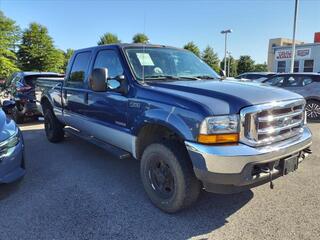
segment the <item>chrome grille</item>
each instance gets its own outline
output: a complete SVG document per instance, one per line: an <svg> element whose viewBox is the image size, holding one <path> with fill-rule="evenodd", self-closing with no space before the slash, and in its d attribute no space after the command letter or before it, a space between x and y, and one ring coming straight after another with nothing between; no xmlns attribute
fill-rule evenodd
<svg viewBox="0 0 320 240"><path fill-rule="evenodd" d="M266 145L293 137L299 134L303 131L303 127L305 119L305 99L276 102L244 108L240 113L241 121L241 127L240 138L242 142L252 146L259 146Z"/></svg>

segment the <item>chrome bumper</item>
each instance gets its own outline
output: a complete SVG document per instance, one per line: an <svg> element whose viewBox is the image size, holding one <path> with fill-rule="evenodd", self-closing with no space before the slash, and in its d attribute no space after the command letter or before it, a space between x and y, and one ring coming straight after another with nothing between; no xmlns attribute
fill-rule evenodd
<svg viewBox="0 0 320 240"><path fill-rule="evenodd" d="M309 147L312 142L312 135L310 131L307 127L304 127L302 133L295 137L268 146L260 147L253 147L240 143L236 145L229 145L212 146L186 141L185 142L186 146L195 169L198 169L212 173L221 174L239 174L242 172L246 165L254 163L266 163L281 159L299 152Z"/></svg>

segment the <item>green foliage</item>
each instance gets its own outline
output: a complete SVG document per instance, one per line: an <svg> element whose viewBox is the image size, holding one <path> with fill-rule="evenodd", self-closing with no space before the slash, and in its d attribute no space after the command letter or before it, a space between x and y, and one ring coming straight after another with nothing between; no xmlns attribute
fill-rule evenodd
<svg viewBox="0 0 320 240"><path fill-rule="evenodd" d="M99 42L96 44L101 45L112 44L117 43L121 43L121 41L118 37L117 35L110 33L105 33L102 37L101 35Z"/></svg>
<svg viewBox="0 0 320 240"><path fill-rule="evenodd" d="M202 53L202 60L205 62L213 69L218 73L219 73L220 69L219 65L220 61L218 57L217 53L214 52L213 48L208 45L204 50Z"/></svg>
<svg viewBox="0 0 320 240"><path fill-rule="evenodd" d="M64 54L64 61L63 70L65 71L67 67L68 63L74 52L74 50L72 49L67 49L66 53L65 51Z"/></svg>
<svg viewBox="0 0 320 240"><path fill-rule="evenodd" d="M0 78L5 78L9 77L12 73L19 70L17 66L16 60L17 60L15 51L14 51L18 41L19 41L20 37L20 28L16 25L14 21L8 18L4 15L2 11L0 11Z"/></svg>
<svg viewBox="0 0 320 240"><path fill-rule="evenodd" d="M142 33L138 33L134 35L132 40L134 44L135 43L143 43L145 44L149 42L149 40L148 36Z"/></svg>
<svg viewBox="0 0 320 240"><path fill-rule="evenodd" d="M257 72L267 72L268 71L267 64L265 63L263 64L256 64L254 67L254 71Z"/></svg>
<svg viewBox="0 0 320 240"><path fill-rule="evenodd" d="M227 70L226 74L228 75L228 67L230 61L230 72L229 76L232 77L234 77L238 75L237 69L238 61L231 56L230 55L230 60L228 56L227 58ZM224 57L220 63L220 69L224 69Z"/></svg>
<svg viewBox="0 0 320 240"><path fill-rule="evenodd" d="M240 56L239 60L238 61L238 74L241 74L246 72L250 72L254 71L255 65L254 67L254 62L251 58L250 56L246 55L244 56Z"/></svg>
<svg viewBox="0 0 320 240"><path fill-rule="evenodd" d="M18 58L21 68L25 71L44 71L61 72L64 64L64 55L62 51L54 48L53 42L52 38L48 35L48 31L46 27L36 23L30 23L29 28L24 31L22 37L22 41L18 53Z"/></svg>
<svg viewBox="0 0 320 240"><path fill-rule="evenodd" d="M189 41L186 45L185 44L183 48L192 52L197 56L200 57L200 50L198 46L192 41L190 43Z"/></svg>

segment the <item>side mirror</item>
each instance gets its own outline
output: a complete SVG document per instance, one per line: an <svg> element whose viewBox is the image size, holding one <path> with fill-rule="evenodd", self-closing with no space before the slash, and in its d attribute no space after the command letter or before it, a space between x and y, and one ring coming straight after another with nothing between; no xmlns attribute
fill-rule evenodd
<svg viewBox="0 0 320 240"><path fill-rule="evenodd" d="M108 79L107 84L108 89L111 91L117 92L123 94L127 94L128 90L128 86L126 78L124 75L120 75L112 79Z"/></svg>
<svg viewBox="0 0 320 240"><path fill-rule="evenodd" d="M4 112L8 114L16 105L15 101L8 100L4 100L2 104L2 108L4 111Z"/></svg>
<svg viewBox="0 0 320 240"><path fill-rule="evenodd" d="M108 73L108 69L106 68L95 68L92 72L92 73L89 80L89 85L92 90L98 92L102 92L107 91L107 85Z"/></svg>

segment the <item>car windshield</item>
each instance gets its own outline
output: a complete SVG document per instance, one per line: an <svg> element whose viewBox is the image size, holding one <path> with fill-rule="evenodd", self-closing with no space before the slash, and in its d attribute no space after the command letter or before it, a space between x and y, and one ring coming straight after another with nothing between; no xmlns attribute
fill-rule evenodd
<svg viewBox="0 0 320 240"><path fill-rule="evenodd" d="M149 47L137 47L133 48L131 47L125 49L127 57L137 79L138 80L170 80L188 80L211 79L221 78L216 72L200 59L192 53L188 51L171 48Z"/></svg>

